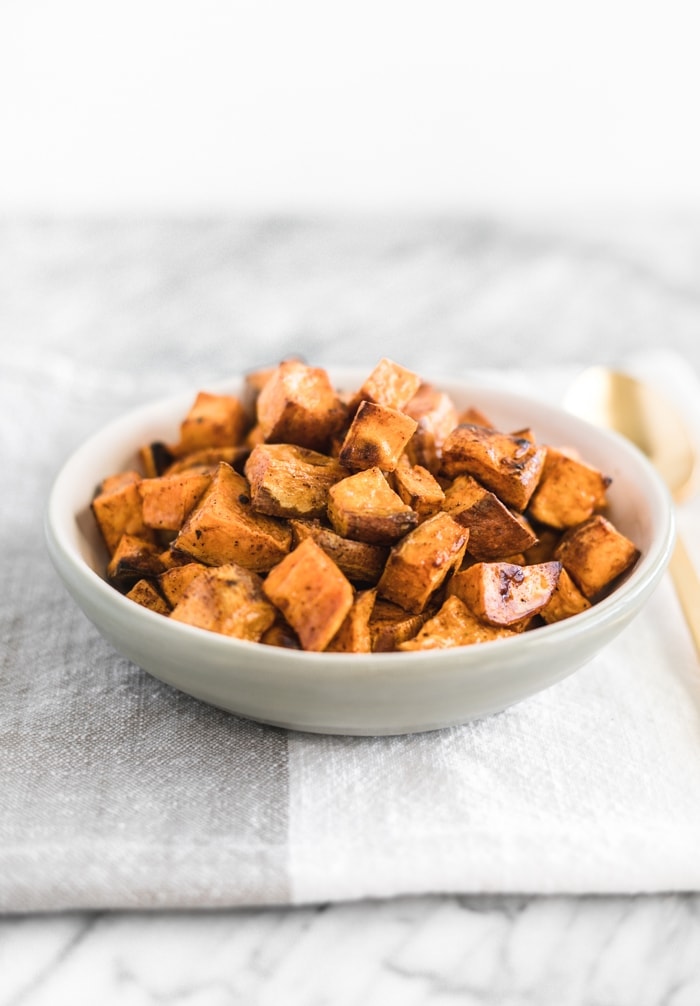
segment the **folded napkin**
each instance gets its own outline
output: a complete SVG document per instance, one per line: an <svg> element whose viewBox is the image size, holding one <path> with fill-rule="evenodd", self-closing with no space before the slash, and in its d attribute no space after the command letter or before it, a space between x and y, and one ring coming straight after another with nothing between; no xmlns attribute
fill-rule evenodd
<svg viewBox="0 0 700 1006"><path fill-rule="evenodd" d="M359 738L315 736L260 725L207 706L162 684L111 650L70 600L47 561L40 528L49 484L67 453L93 428L135 403L145 384L45 355L38 361L17 347L4 358L0 378L2 472L14 483L0 495L3 583L0 610L0 909L13 912L78 908L136 908L286 904L428 892L640 892L700 889L700 667L668 577L640 618L595 660L565 681L502 713L471 724L414 736ZM672 390L700 432L698 379L680 359L661 352L628 362ZM575 368L498 374L501 384L559 398ZM698 504L686 504L681 523L700 539ZM165 392L156 370L148 379L148 394Z"/></svg>

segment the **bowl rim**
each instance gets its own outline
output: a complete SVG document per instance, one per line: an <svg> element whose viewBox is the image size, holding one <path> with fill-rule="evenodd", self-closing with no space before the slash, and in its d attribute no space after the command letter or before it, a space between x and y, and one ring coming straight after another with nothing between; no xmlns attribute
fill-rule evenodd
<svg viewBox="0 0 700 1006"><path fill-rule="evenodd" d="M641 451L619 434L593 426L584 420L533 395L498 386L475 373L459 378L424 377L448 393L485 395L499 407L537 410L551 420L565 417L566 424L614 448L618 456L642 474L651 495L650 506L659 516L659 530L631 572L612 592L575 617L544 626L518 635L465 646L421 651L377 652L368 654L316 652L266 646L261 643L237 639L191 625L172 621L133 602L114 588L81 555L78 546L78 512L70 501L76 498L75 474L100 444L124 444L124 456L131 454L146 440L131 442L125 431L148 424L150 418L171 412L174 424L179 422L178 410L187 408L199 388L181 390L129 410L87 437L62 463L52 482L44 514L44 534L51 560L66 585L81 583L138 624L169 626L166 630L219 652L255 658L263 647L267 657L293 666L300 663L311 667L330 664L340 673L351 672L352 677L378 668L404 673L413 665L423 665L428 655L431 663L448 664L458 658L460 663L477 664L486 646L490 655L518 652L522 657L546 642L553 642L563 636L573 642L595 626L612 625L656 587L670 559L676 534L675 512L670 493L655 469ZM355 383L367 374L365 369L327 366L327 370L336 388L348 381ZM236 393L241 387L245 374L235 375L207 383L207 391ZM89 506L89 494L93 487L86 487L82 495L84 509Z"/></svg>

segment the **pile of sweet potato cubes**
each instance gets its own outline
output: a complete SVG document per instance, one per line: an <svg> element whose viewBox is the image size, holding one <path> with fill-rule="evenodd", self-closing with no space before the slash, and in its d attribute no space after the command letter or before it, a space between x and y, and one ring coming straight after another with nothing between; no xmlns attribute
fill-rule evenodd
<svg viewBox="0 0 700 1006"><path fill-rule="evenodd" d="M247 375L240 396L200 392L181 423L178 442L144 444L139 453L141 468L105 477L91 505L108 552L107 581L135 601L172 619L240 639L310 651L350 652L403 651L460 646L508 636L578 614L608 592L637 559L640 551L605 517L608 478L564 446L539 444L531 430L499 431L485 415L471 409L460 414L448 394L411 371L384 357L356 389L338 391L326 371L295 359Z"/></svg>

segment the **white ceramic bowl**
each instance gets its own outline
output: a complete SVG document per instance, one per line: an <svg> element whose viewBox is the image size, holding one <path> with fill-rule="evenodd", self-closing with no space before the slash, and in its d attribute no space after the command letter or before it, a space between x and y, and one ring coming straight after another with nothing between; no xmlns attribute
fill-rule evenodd
<svg viewBox="0 0 700 1006"><path fill-rule="evenodd" d="M193 399L195 391L133 411L90 438L65 464L53 484L46 515L46 534L50 556L67 589L90 620L116 650L159 679L206 702L264 723L315 732L366 735L418 732L462 723L500 710L550 686L585 664L635 617L652 594L670 558L674 535L673 507L666 488L642 454L618 436L600 430L560 410L537 401L485 386L436 381L460 406L475 405L504 429L533 428L539 441L576 446L588 461L613 478L610 495L612 521L641 548L641 559L615 592L578 616L510 638L449 650L364 655L307 653L236 640L170 620L141 607L112 589L103 578L106 556L88 506L95 487L103 477L135 465L137 447L153 440L175 441L180 421ZM353 389L360 385L364 372L329 371L337 387ZM236 393L241 381L233 380L211 389Z"/></svg>

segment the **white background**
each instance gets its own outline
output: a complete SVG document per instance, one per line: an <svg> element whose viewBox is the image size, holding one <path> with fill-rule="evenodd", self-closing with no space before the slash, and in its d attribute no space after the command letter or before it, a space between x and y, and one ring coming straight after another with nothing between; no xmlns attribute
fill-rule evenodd
<svg viewBox="0 0 700 1006"><path fill-rule="evenodd" d="M132 0L110 5L84 0L0 0L0 212L212 212L503 209L534 210L593 205L700 206L700 39L694 3L617 0L571 3L564 0L429 0L358 0L341 4L316 0L192 0Z"/></svg>

